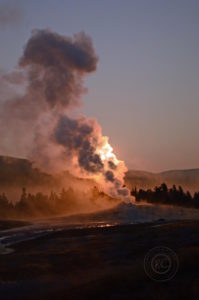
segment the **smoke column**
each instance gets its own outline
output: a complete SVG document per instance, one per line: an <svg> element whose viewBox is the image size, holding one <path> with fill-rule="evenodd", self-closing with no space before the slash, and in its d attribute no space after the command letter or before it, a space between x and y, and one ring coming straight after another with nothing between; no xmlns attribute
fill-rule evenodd
<svg viewBox="0 0 199 300"><path fill-rule="evenodd" d="M23 54L19 61L18 66L15 71L1 75L1 127L0 131L1 137L0 151L9 151L13 147L20 153L35 161L43 168L59 171L67 169L75 175L96 180L107 193L118 198L129 198L129 191L123 185L124 174L127 169L123 161L117 159L108 141L108 137L102 135L101 127L95 119L89 119L84 116L72 117L74 111L81 103L81 97L87 91L83 84L84 76L96 70L98 59L95 53L91 38L82 32L73 36L72 38L63 36L48 30L34 30L30 38L26 43Z"/></svg>

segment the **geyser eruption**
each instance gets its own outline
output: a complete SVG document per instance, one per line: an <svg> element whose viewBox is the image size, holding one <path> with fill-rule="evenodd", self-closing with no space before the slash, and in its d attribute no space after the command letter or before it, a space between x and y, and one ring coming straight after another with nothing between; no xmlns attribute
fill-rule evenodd
<svg viewBox="0 0 199 300"><path fill-rule="evenodd" d="M123 162L118 160L113 152L112 148L108 142L108 138L106 136L102 136L101 128L95 120L82 117L74 119L71 119L66 115L60 117L54 131L54 139L56 143L62 146L62 157L66 156L72 163L72 170L78 175L94 178L103 188L108 193L115 197L128 197L129 193L127 189L122 187L123 185L123 179L126 168Z"/></svg>
<svg viewBox="0 0 199 300"><path fill-rule="evenodd" d="M48 30L34 30L24 49L24 53L20 59L17 70L1 77L5 95L5 88L14 89L18 95L2 101L1 118L1 140L8 152L17 139L26 156L36 162L44 168L53 168L57 171L67 169L77 176L92 178L96 180L104 190L112 196L119 198L129 198L129 192L123 185L124 174L127 169L123 161L117 159L108 141L108 137L102 135L101 127L96 120L87 118L83 116L76 117L72 116L75 108L79 106L81 97L86 91L83 85L83 77L96 70L98 60L93 47L91 38L82 32L71 38L63 36ZM5 125L8 118L11 120L9 126ZM19 85L21 88L19 93Z"/></svg>

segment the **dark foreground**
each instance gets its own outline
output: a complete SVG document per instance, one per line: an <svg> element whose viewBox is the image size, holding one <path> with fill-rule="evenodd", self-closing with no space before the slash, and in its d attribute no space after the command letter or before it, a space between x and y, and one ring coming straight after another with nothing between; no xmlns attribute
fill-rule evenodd
<svg viewBox="0 0 199 300"><path fill-rule="evenodd" d="M199 221L180 221L174 223L157 225L152 224L134 225L126 225L113 227L66 230L55 232L35 240L19 243L14 246L15 252L8 255L0 255L0 300L12 299L29 300L34 299L38 300L42 299L72 299L112 300L123 299L159 299L164 300L169 299L199 299ZM175 251L179 259L179 271L169 282L159 282L152 280L146 276L143 265L144 257L149 250L156 246L167 246Z"/></svg>

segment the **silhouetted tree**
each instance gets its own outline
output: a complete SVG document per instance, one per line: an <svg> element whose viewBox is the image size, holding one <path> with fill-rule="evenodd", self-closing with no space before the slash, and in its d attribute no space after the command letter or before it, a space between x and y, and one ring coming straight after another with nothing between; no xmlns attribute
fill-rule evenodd
<svg viewBox="0 0 199 300"><path fill-rule="evenodd" d="M153 190L149 189L147 190L139 189L139 192L136 188L132 189L131 194L135 197L136 201L142 201L140 200L146 201L152 203L162 203L166 204L179 205L189 207L198 207L199 209L199 192L195 193L193 197L192 196L188 190L185 194L182 187L180 186L177 188L174 184L169 190L165 183L163 183L159 186L156 186Z"/></svg>

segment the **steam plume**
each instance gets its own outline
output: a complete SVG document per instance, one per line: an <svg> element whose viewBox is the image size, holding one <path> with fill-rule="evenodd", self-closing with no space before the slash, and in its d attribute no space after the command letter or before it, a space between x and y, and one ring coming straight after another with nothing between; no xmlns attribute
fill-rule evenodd
<svg viewBox="0 0 199 300"><path fill-rule="evenodd" d="M33 159L43 167L47 168L57 168L55 170L68 169L76 175L95 179L103 188L107 192L113 196L118 197L129 197L129 191L123 187L123 179L126 168L124 162L118 160L113 152L113 150L108 142L108 138L102 135L101 128L95 119L89 119L84 116L73 118L71 116L71 111L81 103L80 100L82 95L86 90L83 85L83 80L84 76L96 70L98 60L93 47L91 38L82 32L75 35L71 38L63 36L48 30L34 30L24 49L24 53L20 59L18 69L11 73L3 76L2 78L9 87L23 82L24 94L15 97L3 102L2 110L2 126L3 130L0 134L5 134L5 121L9 118L11 121L10 128L14 129L15 135L26 150L26 156ZM9 139L8 148L10 144L14 137Z"/></svg>
<svg viewBox="0 0 199 300"><path fill-rule="evenodd" d="M76 35L72 38L67 38L52 32L45 30L35 30L27 43L22 57L19 63L21 67L29 67L29 88L31 93L34 89L39 95L39 101L43 100L49 109L56 107L68 108L75 105L78 105L80 96L85 90L82 86L82 79L85 74L96 70L97 60L98 60L94 52L91 39L86 35L83 32Z"/></svg>

